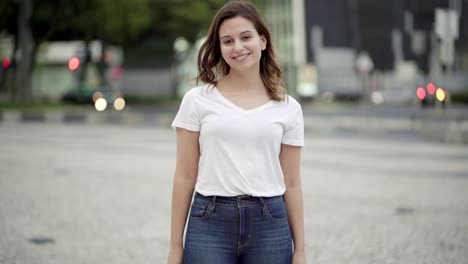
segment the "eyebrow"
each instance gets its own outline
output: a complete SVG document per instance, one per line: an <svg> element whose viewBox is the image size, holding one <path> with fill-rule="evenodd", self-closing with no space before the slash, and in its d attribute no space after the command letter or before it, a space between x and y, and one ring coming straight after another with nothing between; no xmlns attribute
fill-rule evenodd
<svg viewBox="0 0 468 264"><path fill-rule="evenodd" d="M240 35L247 33L252 33L252 31L248 30L241 32ZM231 36L229 35L224 35L219 38L221 39L226 38Z"/></svg>

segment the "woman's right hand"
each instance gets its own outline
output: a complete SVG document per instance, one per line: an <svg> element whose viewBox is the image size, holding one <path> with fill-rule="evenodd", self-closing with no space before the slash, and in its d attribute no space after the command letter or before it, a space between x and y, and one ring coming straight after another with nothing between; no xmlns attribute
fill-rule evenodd
<svg viewBox="0 0 468 264"><path fill-rule="evenodd" d="M171 249L169 253L168 258L167 264L183 264L183 249Z"/></svg>

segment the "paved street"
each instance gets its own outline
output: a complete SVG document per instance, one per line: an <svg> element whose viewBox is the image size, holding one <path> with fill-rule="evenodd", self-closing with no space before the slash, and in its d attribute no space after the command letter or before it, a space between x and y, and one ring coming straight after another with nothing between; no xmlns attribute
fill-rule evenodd
<svg viewBox="0 0 468 264"><path fill-rule="evenodd" d="M468 106L451 106L446 109L438 108L427 108L423 109L417 105L382 105L378 106L365 104L316 104L304 102L302 106L304 115L306 131L342 133L349 134L375 134L380 135L385 134L392 137L410 136L422 138L433 141L455 144L468 144ZM52 109L33 110L21 109L0 110L0 124L5 124L29 122L55 124L59 123L92 125L103 124L142 126L154 126L169 127L180 105L180 101L165 104L151 105L130 105L123 111L115 111L111 109L101 112L96 111L91 105L85 105Z"/></svg>
<svg viewBox="0 0 468 264"><path fill-rule="evenodd" d="M42 123L0 123L0 264L129 264L164 263L168 248L170 201L171 186L175 162L175 134L171 129L145 125L117 125ZM409 136L367 135L308 130L303 155L302 172L305 201L307 252L310 264L443 263L468 264L468 149L466 145L449 144L432 142Z"/></svg>

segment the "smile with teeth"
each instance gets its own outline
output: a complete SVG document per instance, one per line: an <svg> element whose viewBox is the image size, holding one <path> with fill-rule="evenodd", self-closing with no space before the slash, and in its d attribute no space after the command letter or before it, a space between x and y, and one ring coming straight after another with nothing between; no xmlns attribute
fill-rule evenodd
<svg viewBox="0 0 468 264"><path fill-rule="evenodd" d="M246 53L238 56L233 57L235 60L240 62L245 60L248 56L249 54L250 56L250 53Z"/></svg>

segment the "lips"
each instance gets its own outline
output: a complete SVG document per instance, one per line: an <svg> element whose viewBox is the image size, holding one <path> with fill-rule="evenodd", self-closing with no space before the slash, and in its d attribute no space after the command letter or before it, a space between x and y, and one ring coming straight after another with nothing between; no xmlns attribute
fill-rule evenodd
<svg viewBox="0 0 468 264"><path fill-rule="evenodd" d="M239 62L241 62L247 59L247 57L252 53L246 53L244 54L243 54L233 57L233 59Z"/></svg>

